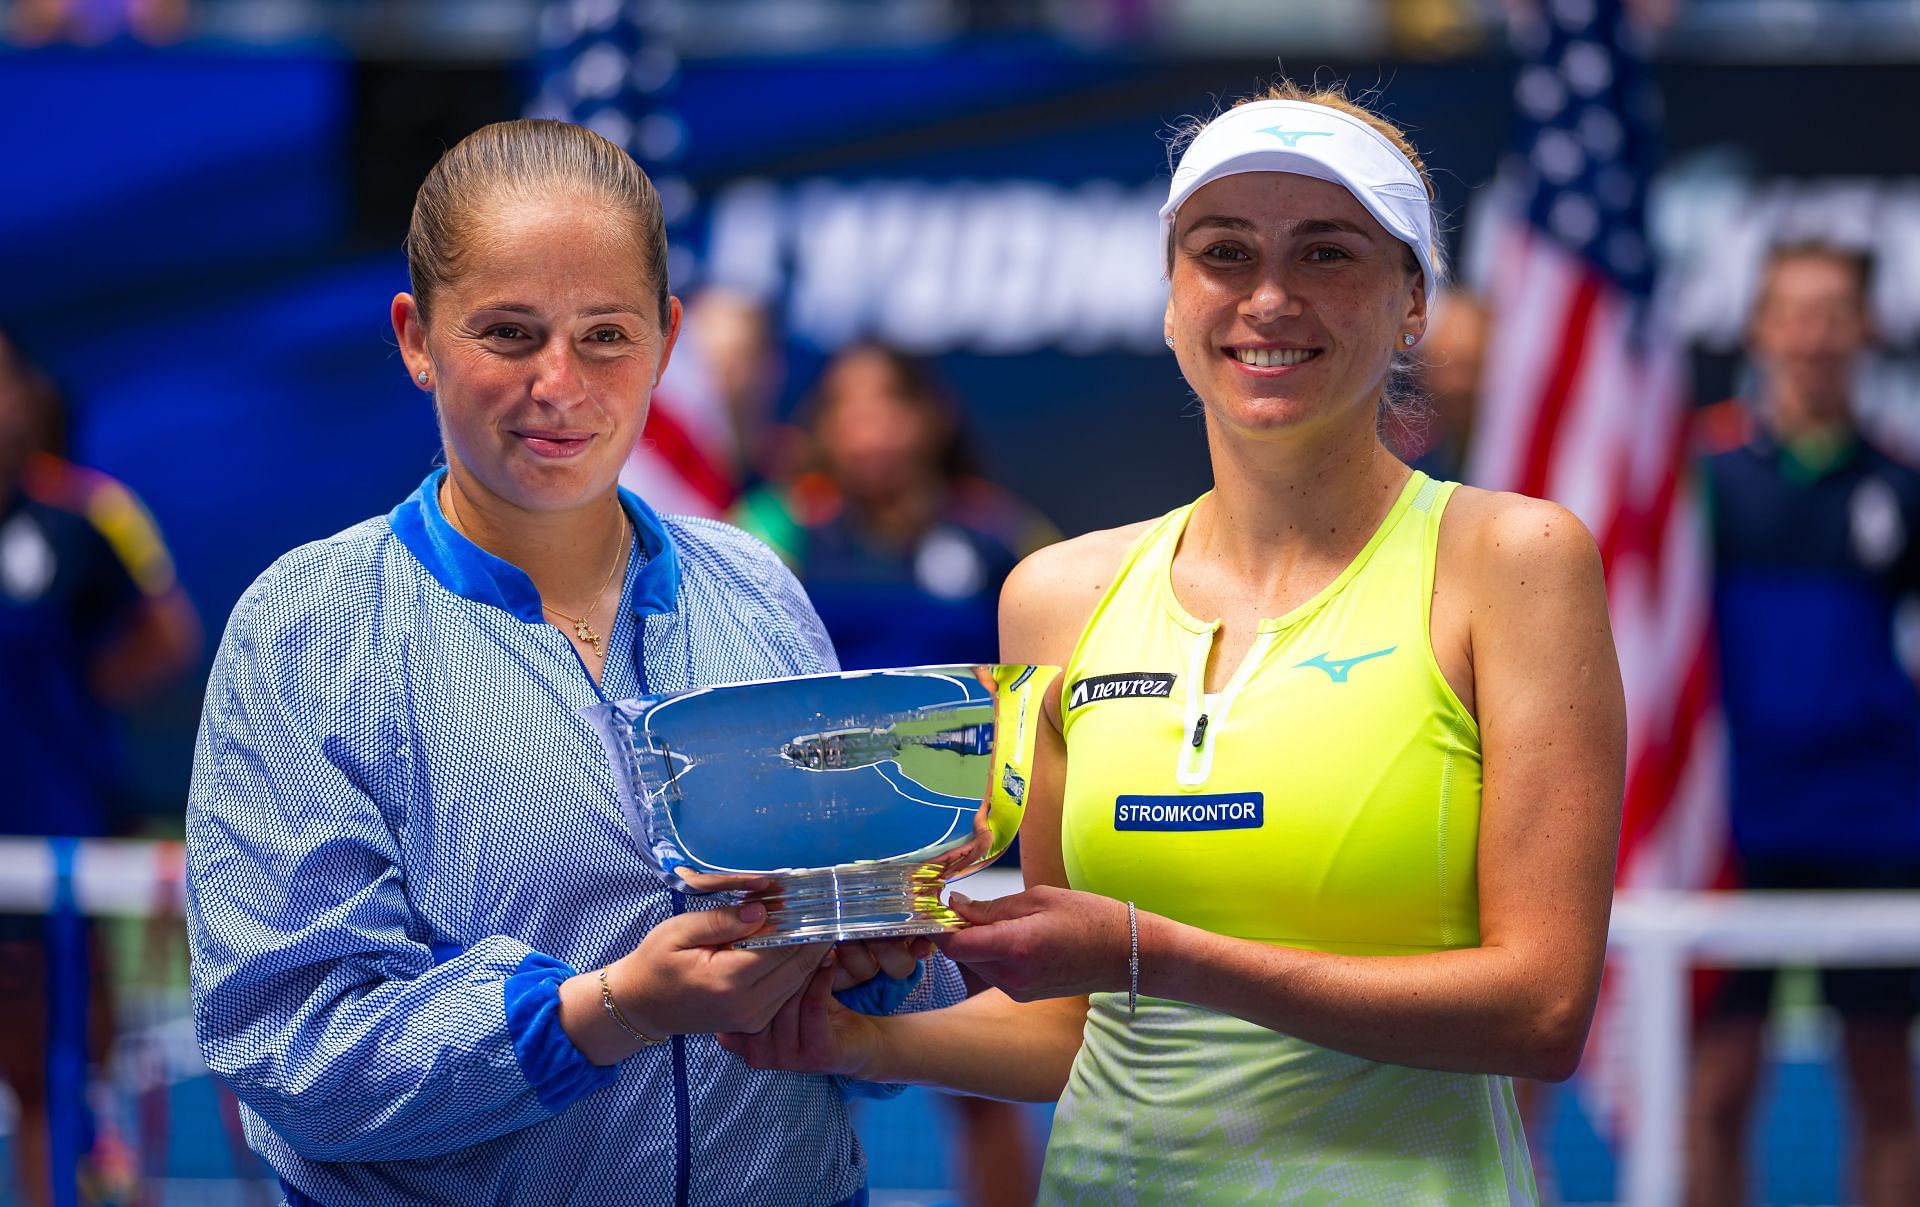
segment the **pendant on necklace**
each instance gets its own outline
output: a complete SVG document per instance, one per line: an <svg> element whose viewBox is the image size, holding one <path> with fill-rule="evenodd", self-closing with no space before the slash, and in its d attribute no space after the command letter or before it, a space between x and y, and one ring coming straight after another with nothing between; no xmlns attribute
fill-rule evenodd
<svg viewBox="0 0 1920 1207"><path fill-rule="evenodd" d="M575 620L574 631L577 639L588 645L597 656L599 652L600 636L585 619Z"/></svg>

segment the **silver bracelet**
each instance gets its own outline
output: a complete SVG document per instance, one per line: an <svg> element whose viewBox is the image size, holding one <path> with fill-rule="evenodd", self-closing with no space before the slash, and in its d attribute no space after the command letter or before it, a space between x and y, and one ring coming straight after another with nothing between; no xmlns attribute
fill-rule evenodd
<svg viewBox="0 0 1920 1207"><path fill-rule="evenodd" d="M656 1046L665 1042L665 1038L652 1037L632 1026L623 1016L613 998L607 975L607 970L603 967L597 973L601 994L603 1010L620 1028L644 1047Z"/></svg>
<svg viewBox="0 0 1920 1207"><path fill-rule="evenodd" d="M1128 1009L1130 1018L1135 1014L1138 996L1139 948L1136 906L1130 899L1127 903L1130 947L1129 962Z"/></svg>

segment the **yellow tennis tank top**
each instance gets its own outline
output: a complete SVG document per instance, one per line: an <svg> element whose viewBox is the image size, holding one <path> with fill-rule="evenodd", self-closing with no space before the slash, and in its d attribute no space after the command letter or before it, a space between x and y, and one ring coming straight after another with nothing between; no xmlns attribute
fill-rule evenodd
<svg viewBox="0 0 1920 1207"><path fill-rule="evenodd" d="M1191 616L1173 594L1169 567L1193 505L1169 513L1131 548L1065 668L1061 705L1068 757L1061 839L1069 883L1223 935L1331 953L1394 956L1478 945L1476 867L1481 777L1478 726L1447 684L1432 653L1429 614L1440 516L1453 488L1416 472L1365 547L1321 593L1284 616L1266 621L1226 687L1210 700L1203 679L1217 625ZM1042 1202L1533 1203L1536 1190L1507 1078L1435 1072L1363 1060L1185 1003L1146 998L1129 1019L1124 995L1095 994L1083 1043L1049 1141Z"/></svg>

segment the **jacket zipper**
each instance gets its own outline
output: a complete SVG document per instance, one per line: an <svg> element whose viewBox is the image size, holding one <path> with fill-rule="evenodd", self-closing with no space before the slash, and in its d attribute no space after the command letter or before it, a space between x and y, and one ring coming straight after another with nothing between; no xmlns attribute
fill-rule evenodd
<svg viewBox="0 0 1920 1207"><path fill-rule="evenodd" d="M690 1098L686 1062L686 1036L675 1034L670 1040L676 1135L675 1207L688 1207L690 1199L691 1147ZM634 644L637 682L641 696L650 694L645 646L646 616L635 617ZM686 898L679 891L669 890L673 916L679 916L686 912Z"/></svg>
<svg viewBox="0 0 1920 1207"><path fill-rule="evenodd" d="M691 1154L690 1131L690 1102L686 1066L685 1036L677 1034L670 1038L676 1127L675 1207L688 1207L690 1199L690 1174ZM671 890L673 915L678 916L685 912L685 899L681 893Z"/></svg>
<svg viewBox="0 0 1920 1207"><path fill-rule="evenodd" d="M670 1041L676 1136L674 1204L678 1207L688 1207L690 1196L691 1143L690 1138L690 1096L686 1065L685 1036L675 1034ZM635 617L634 647L639 695L649 695L645 642L645 615ZM568 646L602 703L608 703L609 699L601 682L594 679L570 641ZM686 913L685 898L679 891L669 890L673 917Z"/></svg>

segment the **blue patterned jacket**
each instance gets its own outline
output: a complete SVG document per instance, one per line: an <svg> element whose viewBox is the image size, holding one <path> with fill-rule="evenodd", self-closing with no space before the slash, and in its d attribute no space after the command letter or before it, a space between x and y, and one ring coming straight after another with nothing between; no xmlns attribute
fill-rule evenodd
<svg viewBox="0 0 1920 1207"><path fill-rule="evenodd" d="M671 892L644 869L624 821L600 740L576 709L600 700L836 668L832 649L801 589L771 552L733 528L699 519L662 520L630 493L621 497L638 536L599 689L562 633L545 623L527 575L464 540L438 509L439 470L393 512L282 556L235 606L208 687L188 810L189 920L197 1030L208 1065L240 1096L249 1141L282 1178L292 1204L839 1204L863 1200L866 1164L837 1078L751 1070L706 1036L682 1036L602 1070L581 1057L557 1022L558 982L627 954L664 917L721 903ZM964 995L957 969L938 957L900 1009L947 1005Z"/></svg>

